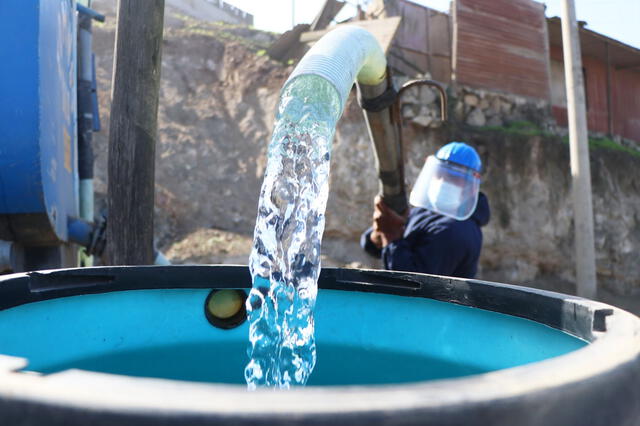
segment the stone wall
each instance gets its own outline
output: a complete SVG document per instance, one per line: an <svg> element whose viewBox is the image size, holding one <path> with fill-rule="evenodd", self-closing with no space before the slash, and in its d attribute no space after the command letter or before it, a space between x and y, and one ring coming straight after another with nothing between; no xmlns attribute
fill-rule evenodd
<svg viewBox="0 0 640 426"><path fill-rule="evenodd" d="M555 131L555 126L550 113L549 104L544 101L520 96L461 86L447 86L450 120L458 124L463 124L475 127L501 127L510 123L524 121L532 123L541 128ZM441 126L439 118L440 112L439 97L436 90L426 87L413 87L403 94L401 105L402 115L405 120L421 127L437 128ZM401 75L395 79L398 88L410 78Z"/></svg>
<svg viewBox="0 0 640 426"><path fill-rule="evenodd" d="M509 94L457 85L447 86L449 109L449 123L458 126L467 126L488 129L495 129L515 127L527 127L537 132L552 134L564 138L568 137L568 129L558 125L553 117L550 106L546 101ZM404 122L424 128L435 129L442 127L440 117L440 101L437 91L428 87L414 87L404 93L401 102L401 112ZM617 135L611 136L603 133L590 131L589 135L590 139L606 139L621 146L625 150L640 153L640 142L621 137ZM394 76L396 86L400 87L410 79L405 76ZM415 78L430 78L429 74L419 75Z"/></svg>

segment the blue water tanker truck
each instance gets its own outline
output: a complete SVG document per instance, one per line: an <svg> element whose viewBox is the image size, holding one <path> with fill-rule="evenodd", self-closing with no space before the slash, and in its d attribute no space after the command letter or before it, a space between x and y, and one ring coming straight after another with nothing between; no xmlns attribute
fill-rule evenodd
<svg viewBox="0 0 640 426"><path fill-rule="evenodd" d="M91 20L105 18L73 0L30 1L4 0L0 4L0 115L0 269L18 271L75 266L79 264L78 247L84 247L93 251L100 250L99 227L94 226L93 207L93 161L91 149L92 132L99 130L93 55L91 51Z"/></svg>

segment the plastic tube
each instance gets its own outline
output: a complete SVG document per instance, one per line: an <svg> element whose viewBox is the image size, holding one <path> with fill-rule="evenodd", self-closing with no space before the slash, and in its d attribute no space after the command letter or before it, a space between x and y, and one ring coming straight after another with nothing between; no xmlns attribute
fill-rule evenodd
<svg viewBox="0 0 640 426"><path fill-rule="evenodd" d="M68 228L68 237L70 242L80 245L80 246L88 248L91 243L92 233L94 229L94 224L81 218L69 217L67 222Z"/></svg>
<svg viewBox="0 0 640 426"><path fill-rule="evenodd" d="M322 37L301 60L292 73L283 87L283 91L291 81L302 75L314 75L321 76L332 84L338 92L341 104L340 112L344 107L351 88L356 78L359 83L367 85L377 85L385 79L387 62L383 51L379 44L372 34L362 28L354 26L345 26L331 31Z"/></svg>

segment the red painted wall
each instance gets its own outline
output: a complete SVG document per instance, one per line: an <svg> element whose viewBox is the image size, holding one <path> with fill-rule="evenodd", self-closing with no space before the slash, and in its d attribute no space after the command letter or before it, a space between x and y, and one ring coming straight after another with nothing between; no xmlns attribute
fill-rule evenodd
<svg viewBox="0 0 640 426"><path fill-rule="evenodd" d="M614 79L613 102L614 107L613 110L614 124L613 133L640 142L640 72L629 70L621 70L613 73Z"/></svg>
<svg viewBox="0 0 640 426"><path fill-rule="evenodd" d="M585 89L587 100L587 109L588 127L590 131L615 134L633 140L640 141L640 72L629 70L616 70L615 67L611 67L612 103L613 129L609 129L607 105L607 82L606 65L604 61L588 56L583 56L582 60L585 73ZM553 105L552 109L554 117L559 125L567 126L567 112L566 107L559 105ZM552 60L562 62L562 48L558 46L551 46L550 55Z"/></svg>

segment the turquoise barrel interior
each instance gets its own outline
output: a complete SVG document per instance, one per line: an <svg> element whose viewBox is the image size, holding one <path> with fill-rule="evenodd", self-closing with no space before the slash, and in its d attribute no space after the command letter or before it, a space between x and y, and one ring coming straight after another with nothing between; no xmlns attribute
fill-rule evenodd
<svg viewBox="0 0 640 426"><path fill-rule="evenodd" d="M247 360L248 322L232 329L222 329L212 326L204 315L204 303L211 289L185 289L132 290L80 295L24 304L0 312L0 353L26 358L29 363L25 370L48 374L74 368L122 375L232 384L245 384L243 372ZM319 386L395 384L465 376L523 365L562 355L583 347L586 342L569 334L534 321L491 311L426 298L353 291L321 289L318 294L315 316L317 352L317 365L307 385Z"/></svg>

